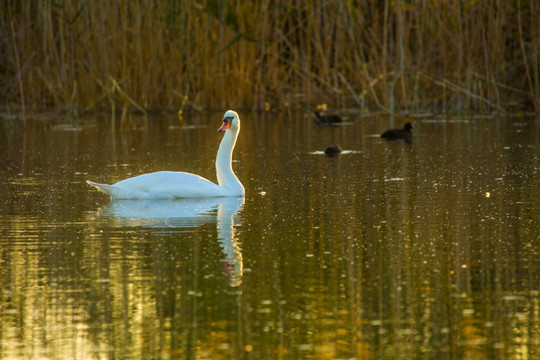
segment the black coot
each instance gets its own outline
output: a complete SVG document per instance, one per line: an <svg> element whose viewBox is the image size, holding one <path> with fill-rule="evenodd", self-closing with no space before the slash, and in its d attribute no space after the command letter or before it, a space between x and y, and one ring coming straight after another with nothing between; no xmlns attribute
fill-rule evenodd
<svg viewBox="0 0 540 360"><path fill-rule="evenodd" d="M318 111L314 111L316 123L320 125L329 125L339 123L343 122L342 121L342 120L339 116L335 115L329 115L325 114L323 115Z"/></svg>
<svg viewBox="0 0 540 360"><path fill-rule="evenodd" d="M328 155L334 155L338 154L342 152L342 148L338 145L331 145L326 148L324 152Z"/></svg>
<svg viewBox="0 0 540 360"><path fill-rule="evenodd" d="M381 137L386 139L389 140L398 140L402 139L406 141L407 142L411 142L412 140L412 135L411 130L414 126L409 122L408 122L404 125L403 129L391 129L384 132L381 136Z"/></svg>

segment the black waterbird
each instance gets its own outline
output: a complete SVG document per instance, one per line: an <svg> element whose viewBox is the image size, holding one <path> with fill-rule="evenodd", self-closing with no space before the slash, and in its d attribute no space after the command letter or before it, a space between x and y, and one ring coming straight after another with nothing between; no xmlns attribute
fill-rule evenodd
<svg viewBox="0 0 540 360"><path fill-rule="evenodd" d="M381 136L381 138L384 138L388 140L398 140L402 139L406 141L407 142L411 142L412 140L412 135L411 130L414 126L409 122L408 122L404 125L403 129L391 129L384 132Z"/></svg>
<svg viewBox="0 0 540 360"><path fill-rule="evenodd" d="M338 145L331 145L326 148L324 152L328 155L336 155L342 152L342 148Z"/></svg>
<svg viewBox="0 0 540 360"><path fill-rule="evenodd" d="M315 120L318 125L329 125L339 123L343 122L342 121L342 120L339 116L335 115L322 114L318 111L314 111L315 116Z"/></svg>

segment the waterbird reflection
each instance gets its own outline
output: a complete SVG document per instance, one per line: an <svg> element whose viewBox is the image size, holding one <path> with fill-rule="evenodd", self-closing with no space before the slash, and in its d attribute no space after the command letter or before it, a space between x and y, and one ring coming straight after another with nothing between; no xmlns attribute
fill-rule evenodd
<svg viewBox="0 0 540 360"><path fill-rule="evenodd" d="M164 200L113 200L97 212L100 217L113 219L116 225L157 229L161 232L171 233L178 232L184 232L188 229L210 223L216 222L218 240L223 252L222 260L224 272L229 279L229 286L238 286L242 283L243 269L243 261L241 247L235 232L235 225L239 225L241 218L239 214L244 204L244 197L217 197L215 198Z"/></svg>

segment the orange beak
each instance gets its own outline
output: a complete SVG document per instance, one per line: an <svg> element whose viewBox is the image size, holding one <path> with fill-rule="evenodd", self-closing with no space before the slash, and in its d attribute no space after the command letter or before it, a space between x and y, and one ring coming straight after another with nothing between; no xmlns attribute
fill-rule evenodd
<svg viewBox="0 0 540 360"><path fill-rule="evenodd" d="M231 124L231 120L229 118L225 118L222 125L218 130L218 132L223 132L227 130L230 126Z"/></svg>

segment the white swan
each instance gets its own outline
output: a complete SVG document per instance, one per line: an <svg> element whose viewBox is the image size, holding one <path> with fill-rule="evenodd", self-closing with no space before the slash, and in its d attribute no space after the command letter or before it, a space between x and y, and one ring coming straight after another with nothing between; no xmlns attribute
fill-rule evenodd
<svg viewBox="0 0 540 360"><path fill-rule="evenodd" d="M216 169L218 185L198 175L184 172L161 171L142 175L126 179L111 185L97 183L87 180L88 184L109 195L113 199L160 199L183 198L203 198L233 196L243 196L245 192L244 188L232 169L232 154L240 128L240 120L238 114L234 111L230 110L225 113L223 123L218 132L225 132L216 157Z"/></svg>

